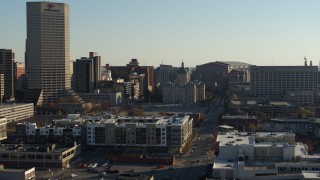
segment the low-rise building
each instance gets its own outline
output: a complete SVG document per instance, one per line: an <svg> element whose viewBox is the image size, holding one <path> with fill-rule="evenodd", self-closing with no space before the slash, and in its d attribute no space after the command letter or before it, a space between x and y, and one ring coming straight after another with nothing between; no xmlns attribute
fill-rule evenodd
<svg viewBox="0 0 320 180"><path fill-rule="evenodd" d="M1 170L0 175L0 179L5 180L10 180L8 179L17 180L30 180L35 179L35 168L33 167L29 169L5 169Z"/></svg>
<svg viewBox="0 0 320 180"><path fill-rule="evenodd" d="M295 119L285 119L276 118L272 119L263 123L262 128L263 130L268 131L288 131L301 134L313 134L316 124L317 120L315 118Z"/></svg>
<svg viewBox="0 0 320 180"><path fill-rule="evenodd" d="M80 144L73 143L75 144L71 147L56 146L55 144L2 144L0 148L0 163L6 167L13 168L27 168L34 167L42 169L47 169L64 168L68 167L71 161L81 152L81 148Z"/></svg>
<svg viewBox="0 0 320 180"><path fill-rule="evenodd" d="M295 141L295 134L287 132L265 132L253 133L233 131L227 131L219 134L217 138L218 154L214 161L213 172L213 177L224 179L228 178L233 179L244 179L248 180L255 179L300 179L302 170L315 171L320 170L319 163L320 155L312 155L308 154L308 149L307 145Z"/></svg>
<svg viewBox="0 0 320 180"><path fill-rule="evenodd" d="M3 117L0 117L0 141L7 139L7 118Z"/></svg>
<svg viewBox="0 0 320 180"><path fill-rule="evenodd" d="M34 116L34 104L32 103L24 103L20 104L4 104L0 105L0 116L5 117L7 118L7 122L10 122L22 120Z"/></svg>
<svg viewBox="0 0 320 180"><path fill-rule="evenodd" d="M238 130L244 130L242 131L248 130L251 128L257 127L258 121L256 116L240 115L223 115L219 124L223 125L227 125L235 127Z"/></svg>

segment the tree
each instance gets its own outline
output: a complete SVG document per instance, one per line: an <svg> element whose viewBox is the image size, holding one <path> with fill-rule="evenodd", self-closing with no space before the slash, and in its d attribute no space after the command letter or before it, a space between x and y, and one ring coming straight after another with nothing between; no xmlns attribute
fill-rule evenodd
<svg viewBox="0 0 320 180"><path fill-rule="evenodd" d="M162 112L158 112L158 115L161 116L166 116L166 112L160 111Z"/></svg>
<svg viewBox="0 0 320 180"><path fill-rule="evenodd" d="M68 101L66 99L62 98L59 99L55 102L60 103L66 103Z"/></svg>
<svg viewBox="0 0 320 180"><path fill-rule="evenodd" d="M144 116L145 114L143 110L142 109L134 108L130 110L129 109L128 115L131 116Z"/></svg>
<svg viewBox="0 0 320 180"><path fill-rule="evenodd" d="M73 103L80 103L80 102L79 98L75 97L73 97L69 99L68 102Z"/></svg>
<svg viewBox="0 0 320 180"><path fill-rule="evenodd" d="M89 113L90 112L92 108L92 104L90 103L87 103L83 104L82 109L86 112L84 113Z"/></svg>

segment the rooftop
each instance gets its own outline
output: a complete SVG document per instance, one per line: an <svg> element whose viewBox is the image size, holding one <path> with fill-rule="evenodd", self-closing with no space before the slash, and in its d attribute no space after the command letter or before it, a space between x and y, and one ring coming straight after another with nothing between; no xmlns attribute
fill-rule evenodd
<svg viewBox="0 0 320 180"><path fill-rule="evenodd" d="M302 171L302 174L303 178L308 179L320 179L320 171Z"/></svg>

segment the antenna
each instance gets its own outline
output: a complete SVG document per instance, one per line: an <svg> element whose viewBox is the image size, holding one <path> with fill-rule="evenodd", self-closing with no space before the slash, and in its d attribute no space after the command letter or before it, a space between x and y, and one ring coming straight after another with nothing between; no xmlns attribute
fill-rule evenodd
<svg viewBox="0 0 320 180"><path fill-rule="evenodd" d="M304 65L307 66L307 59L305 55L304 58Z"/></svg>

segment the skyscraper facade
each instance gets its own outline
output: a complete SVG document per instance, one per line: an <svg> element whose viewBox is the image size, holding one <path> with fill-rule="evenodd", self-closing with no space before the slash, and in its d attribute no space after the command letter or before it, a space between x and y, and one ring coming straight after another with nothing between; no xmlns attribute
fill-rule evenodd
<svg viewBox="0 0 320 180"><path fill-rule="evenodd" d="M42 96L38 98L43 100L43 103L53 102L61 98L66 98L71 87L70 49L69 24L69 6L63 3L43 2L27 2L27 29L26 52L26 70L28 90L40 90Z"/></svg>
<svg viewBox="0 0 320 180"><path fill-rule="evenodd" d="M11 49L0 49L0 74L3 74L4 76L4 95L6 100L14 99L15 83L16 75L15 62L14 58L15 60L14 54Z"/></svg>

